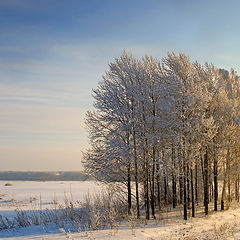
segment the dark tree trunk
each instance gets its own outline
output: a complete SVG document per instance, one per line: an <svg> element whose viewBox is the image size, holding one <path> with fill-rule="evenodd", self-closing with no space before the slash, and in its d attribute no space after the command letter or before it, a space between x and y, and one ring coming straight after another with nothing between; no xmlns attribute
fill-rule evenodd
<svg viewBox="0 0 240 240"><path fill-rule="evenodd" d="M224 205L225 196L226 182L227 168L227 166L224 173L224 178L222 191L221 202L221 210L224 210L225 206Z"/></svg>
<svg viewBox="0 0 240 240"><path fill-rule="evenodd" d="M179 188L179 203L180 205L183 204L183 164L182 166L183 162L181 161L179 161L179 169L180 171L178 176ZM181 153L179 149L178 150L178 159L181 159Z"/></svg>
<svg viewBox="0 0 240 240"><path fill-rule="evenodd" d="M151 193L151 204L152 216L155 220L156 216L155 218L155 147L153 147L153 151L152 152L153 156L152 175Z"/></svg>
<svg viewBox="0 0 240 240"><path fill-rule="evenodd" d="M239 175L238 173L235 181L235 199L238 203L239 201Z"/></svg>
<svg viewBox="0 0 240 240"><path fill-rule="evenodd" d="M229 140L229 144L227 149L226 162L226 170L224 174L224 180L222 193L221 208L223 211L224 207L224 202L226 194L226 189L228 183L228 195L229 205L231 200L231 196L230 193L231 195L230 180L230 147L229 149L230 142L230 138Z"/></svg>
<svg viewBox="0 0 240 240"><path fill-rule="evenodd" d="M224 210L225 206L224 201L225 201L226 189L227 179L229 172L228 174L229 168L229 166L230 162L229 164L230 158L230 156L229 147L227 151L226 161L226 165L224 174L224 178L222 190L221 206L221 210Z"/></svg>
<svg viewBox="0 0 240 240"><path fill-rule="evenodd" d="M235 180L235 199L237 202L238 196L238 175Z"/></svg>
<svg viewBox="0 0 240 240"><path fill-rule="evenodd" d="M187 210L188 204L187 199L188 201L187 196L187 184L186 186L187 178L186 180L187 176L187 168L186 164L187 166L186 160L184 156L184 150L183 152L183 164L182 162L183 170L183 199L184 215L184 220L187 220Z"/></svg>
<svg viewBox="0 0 240 240"><path fill-rule="evenodd" d="M231 201L231 187L230 172L230 161L228 161L228 201L229 205Z"/></svg>
<svg viewBox="0 0 240 240"><path fill-rule="evenodd" d="M142 103L142 115L144 126L144 131L142 135L143 138L144 136L144 146L143 157L145 168L145 182L144 186L145 190L145 215L147 220L151 219L150 218L149 203L149 170L148 153L148 141L145 135L146 131L146 124L145 111L144 100Z"/></svg>
<svg viewBox="0 0 240 240"><path fill-rule="evenodd" d="M176 167L175 164L176 166L175 162L174 149L172 145L172 202L173 208L176 208L177 202L177 186L176 182L175 167Z"/></svg>
<svg viewBox="0 0 240 240"><path fill-rule="evenodd" d="M177 200L176 184L175 176L173 172L172 177L172 204L173 208L176 208Z"/></svg>
<svg viewBox="0 0 240 240"><path fill-rule="evenodd" d="M145 201L146 219L149 220L150 218L150 209L149 192L149 168L147 156L148 156L147 149L146 152L144 150L144 158L146 163L145 166L145 182L146 186L145 197ZM145 141L146 145L146 150L147 148L147 138Z"/></svg>
<svg viewBox="0 0 240 240"><path fill-rule="evenodd" d="M152 216L155 220L156 217L155 216L155 173L156 155L156 150L155 143L153 143L152 152L152 180L151 197L151 204ZM152 117L153 115L152 121L153 119L152 126L152 132L155 136L155 125L156 107L156 100L154 96L154 92L152 92L151 101L152 99Z"/></svg>
<svg viewBox="0 0 240 240"><path fill-rule="evenodd" d="M217 205L218 199L218 166L216 156L214 156L214 167L213 165L214 171L214 211L217 211L218 209Z"/></svg>
<svg viewBox="0 0 240 240"><path fill-rule="evenodd" d="M180 199L179 203L182 204L183 204L183 177L181 176L179 176L179 189L180 187L179 192L179 196L180 194L179 199Z"/></svg>
<svg viewBox="0 0 240 240"><path fill-rule="evenodd" d="M186 178L186 170L185 163L186 165L185 161L183 164L184 166L183 170L184 174L183 179L183 199L184 203L183 201L184 209L184 220L187 220L187 204L188 206L187 199L187 193Z"/></svg>
<svg viewBox="0 0 240 240"><path fill-rule="evenodd" d="M168 193L167 184L167 180L166 171L164 171L164 197L165 205L169 204L168 203L168 195L167 197Z"/></svg>
<svg viewBox="0 0 240 240"><path fill-rule="evenodd" d="M135 180L136 196L136 204L137 214L137 218L140 218L140 214L139 199L139 194L138 179L138 166L137 157L136 142L136 138L135 129L133 132L134 149L134 155L135 171Z"/></svg>
<svg viewBox="0 0 240 240"><path fill-rule="evenodd" d="M221 199L221 210L224 210L224 201L225 200Z"/></svg>
<svg viewBox="0 0 240 240"><path fill-rule="evenodd" d="M176 185L176 180L175 171L174 173L175 169L175 162L174 149L172 145L172 204L173 208L176 208L177 200Z"/></svg>
<svg viewBox="0 0 240 240"><path fill-rule="evenodd" d="M189 166L187 166L187 206L189 210L190 208L190 186L189 171Z"/></svg>
<svg viewBox="0 0 240 240"><path fill-rule="evenodd" d="M194 193L194 189L193 176L193 172L192 167L190 171L191 181L191 189L192 203L192 217L195 217L195 204Z"/></svg>
<svg viewBox="0 0 240 240"><path fill-rule="evenodd" d="M208 152L207 148L206 148L204 156L204 203L205 211L205 215L208 215L208 211L209 197L209 167L208 156Z"/></svg>
<svg viewBox="0 0 240 240"><path fill-rule="evenodd" d="M161 208L161 200L160 185L160 176L159 169L160 171L159 167L159 163L156 165L157 169L157 201L159 212Z"/></svg>
<svg viewBox="0 0 240 240"><path fill-rule="evenodd" d="M237 202L239 202L239 188L240 178L238 173L237 182Z"/></svg>
<svg viewBox="0 0 240 240"><path fill-rule="evenodd" d="M146 173L145 188L145 215L147 220L151 219L150 218L149 203L149 189L148 176L148 172L146 169L145 175Z"/></svg>
<svg viewBox="0 0 240 240"><path fill-rule="evenodd" d="M146 209L145 215L147 220L151 219L150 218L150 213L149 209L150 211L149 196L149 177L148 168L148 164L146 164L145 175L145 211Z"/></svg>
<svg viewBox="0 0 240 240"><path fill-rule="evenodd" d="M127 177L127 181L128 197L128 213L130 216L131 212L132 205L131 194L131 182L130 167L130 163L128 163L128 167L127 171L128 169Z"/></svg>
<svg viewBox="0 0 240 240"><path fill-rule="evenodd" d="M203 185L205 181L205 177L204 166L204 161L202 155L201 157L201 169L202 173Z"/></svg>
<svg viewBox="0 0 240 240"><path fill-rule="evenodd" d="M196 162L195 164L195 197L196 205L198 205L198 167Z"/></svg>
<svg viewBox="0 0 240 240"><path fill-rule="evenodd" d="M212 181L209 183L209 193L210 197L209 198L209 202L212 202L214 198L214 185ZM210 178L212 176L209 176L209 180Z"/></svg>

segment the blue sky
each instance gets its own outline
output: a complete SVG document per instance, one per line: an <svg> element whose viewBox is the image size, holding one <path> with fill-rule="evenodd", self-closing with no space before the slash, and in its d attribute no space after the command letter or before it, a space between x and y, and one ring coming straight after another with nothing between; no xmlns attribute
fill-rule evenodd
<svg viewBox="0 0 240 240"><path fill-rule="evenodd" d="M87 133L83 122L85 112L92 107L91 89L96 87L109 62L120 55L124 48L138 57L148 54L158 58L165 57L168 51L183 52L187 54L194 60L211 62L222 68L234 68L239 72L240 54L239 40L240 34L239 1L225 1L221 0L203 1L184 0L180 1L134 0L129 1L91 0L0 0L0 154L1 170L81 170L81 151L88 147Z"/></svg>

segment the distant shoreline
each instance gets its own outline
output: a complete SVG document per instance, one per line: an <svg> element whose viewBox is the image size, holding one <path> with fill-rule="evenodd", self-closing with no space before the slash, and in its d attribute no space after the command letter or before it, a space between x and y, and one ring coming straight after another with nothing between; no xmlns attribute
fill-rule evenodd
<svg viewBox="0 0 240 240"><path fill-rule="evenodd" d="M87 176L84 172L80 171L0 171L0 180L3 181L80 181L93 180L91 177Z"/></svg>

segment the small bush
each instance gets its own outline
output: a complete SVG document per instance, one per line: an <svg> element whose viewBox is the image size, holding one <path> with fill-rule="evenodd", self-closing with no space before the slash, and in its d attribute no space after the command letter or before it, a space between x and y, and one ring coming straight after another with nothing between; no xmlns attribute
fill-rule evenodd
<svg viewBox="0 0 240 240"><path fill-rule="evenodd" d="M6 183L5 186L13 186L13 184L11 183Z"/></svg>

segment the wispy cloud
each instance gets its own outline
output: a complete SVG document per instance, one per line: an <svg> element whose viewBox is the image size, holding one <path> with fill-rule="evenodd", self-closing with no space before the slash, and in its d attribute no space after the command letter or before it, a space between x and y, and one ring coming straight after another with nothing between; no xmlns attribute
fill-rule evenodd
<svg viewBox="0 0 240 240"><path fill-rule="evenodd" d="M73 170L80 158L79 150L87 147L87 134L83 124L85 111L92 108L91 90L96 87L98 82L106 70L108 65L115 57L119 57L124 49L139 58L147 54L159 58L166 56L168 51L183 52L191 56L193 60L207 61L212 62L223 68L239 67L239 30L238 26L240 21L238 17L239 1L234 1L231 5L221 0L216 7L215 2L203 1L194 2L187 0L182 2L174 1L163 2L159 1L107 1L106 5L99 1L69 1L55 0L51 1L9 0L0 2L0 27L1 33L0 46L0 161L10 161L9 169L21 168L21 164L14 166L16 159L23 162L22 167L33 166L36 162L30 159L35 159L46 165L51 161L56 165L56 157L61 163L61 169L64 165L64 161L72 161ZM213 11L215 15L213 20Z"/></svg>

